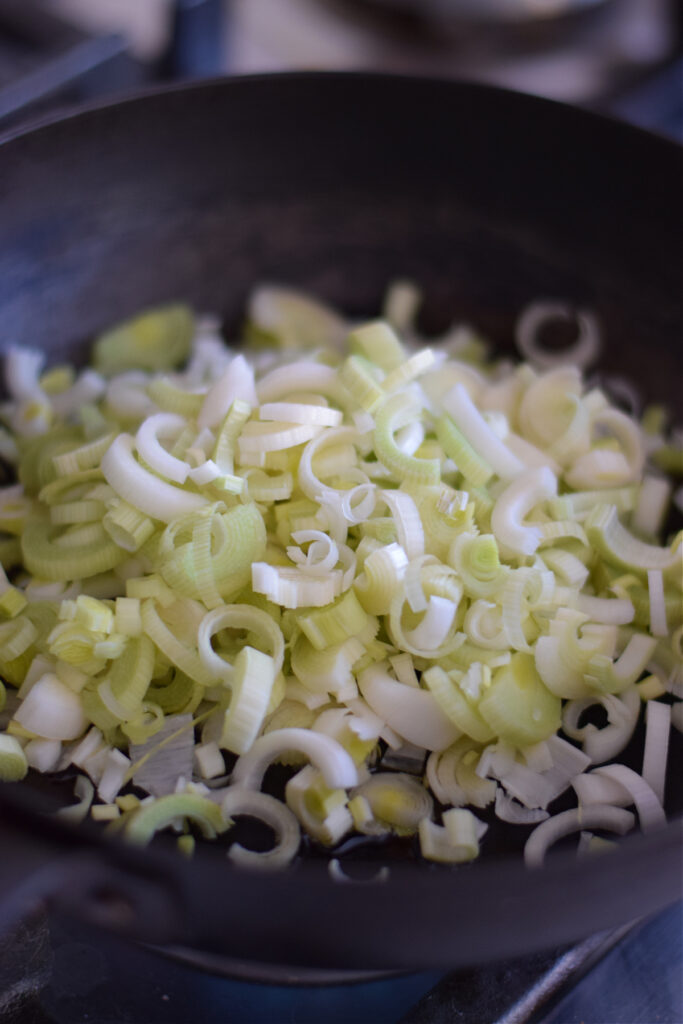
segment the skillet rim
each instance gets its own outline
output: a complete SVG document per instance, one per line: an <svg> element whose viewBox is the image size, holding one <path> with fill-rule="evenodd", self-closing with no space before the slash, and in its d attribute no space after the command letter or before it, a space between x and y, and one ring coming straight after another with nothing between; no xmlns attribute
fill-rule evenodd
<svg viewBox="0 0 683 1024"><path fill-rule="evenodd" d="M639 137L650 147L657 146L661 154L666 150L675 159L683 158L683 146L674 140L620 121L616 118L583 109L564 103L493 86L440 77L355 71L351 72L297 72L229 77L223 76L186 83L175 83L136 89L118 96L41 116L0 136L0 161L13 142L48 131L67 122L78 120L84 122L107 112L144 104L148 100L168 95L209 93L215 89L250 90L255 83L261 88L275 88L280 80L305 82L326 81L377 81L385 83L400 83L404 89L415 83L450 91L455 95L468 94L515 97L514 102L526 104L529 109L540 108L566 111L560 117L572 116L610 127L609 131L631 138ZM648 849L666 846L680 826L680 818L675 818L647 845ZM508 856L503 861L514 866L519 877L527 877L528 873L521 862L516 864L517 858ZM473 864L467 874L473 870L481 875L494 865L488 862ZM626 854L640 837L625 837L620 844ZM633 862L637 858L634 849Z"/></svg>

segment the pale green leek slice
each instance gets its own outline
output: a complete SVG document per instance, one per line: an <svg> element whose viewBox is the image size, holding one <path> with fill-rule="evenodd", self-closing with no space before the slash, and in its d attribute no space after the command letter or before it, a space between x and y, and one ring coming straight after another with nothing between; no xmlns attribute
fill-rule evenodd
<svg viewBox="0 0 683 1024"><path fill-rule="evenodd" d="M644 573L651 569L675 573L679 582L683 571L683 545L680 534L671 547L663 548L643 542L632 535L619 521L617 507L613 505L598 504L591 511L585 523L586 532L592 545L612 564L628 572Z"/></svg>
<svg viewBox="0 0 683 1024"><path fill-rule="evenodd" d="M359 633L368 622L368 615L358 600L354 592L350 590L331 605L298 617L299 626L316 649L321 650L334 644L338 644Z"/></svg>
<svg viewBox="0 0 683 1024"><path fill-rule="evenodd" d="M378 460L399 479L417 485L438 484L440 477L440 463L438 459L421 458L405 454L397 445L394 436L397 427L407 422L418 413L418 407L413 405L402 393L388 399L379 409L375 418L374 446Z"/></svg>
<svg viewBox="0 0 683 1024"><path fill-rule="evenodd" d="M448 553L448 561L458 572L467 595L480 598L492 596L500 591L510 571L508 567L501 564L496 539L492 534L475 535L466 531L454 539Z"/></svg>
<svg viewBox="0 0 683 1024"><path fill-rule="evenodd" d="M376 819L399 835L415 834L422 818L430 817L433 809L432 797L422 783L409 775L399 773L377 772L354 791L354 797L361 796L367 801Z"/></svg>
<svg viewBox="0 0 683 1024"><path fill-rule="evenodd" d="M472 813L466 809L454 808L444 812L442 816L443 826L439 826L426 817L419 822L420 849L422 856L426 859L444 863L462 863L476 858L479 852L479 844L476 828L476 819Z"/></svg>
<svg viewBox="0 0 683 1024"><path fill-rule="evenodd" d="M556 733L561 725L561 701L546 688L536 670L532 656L524 653L514 653L509 665L497 669L493 675L490 687L484 691L478 705L479 712L496 735L518 746L523 747L536 743Z"/></svg>
<svg viewBox="0 0 683 1024"><path fill-rule="evenodd" d="M28 762L22 746L14 736L0 733L0 780L4 782L14 782L19 781L25 777L28 771Z"/></svg>
<svg viewBox="0 0 683 1024"><path fill-rule="evenodd" d="M390 325L383 321L373 321L354 329L349 335L347 340L350 351L363 356L370 362L375 364L383 370L389 372L402 365L405 359L405 350L398 337Z"/></svg>
<svg viewBox="0 0 683 1024"><path fill-rule="evenodd" d="M189 307L178 304L151 310L113 328L100 335L93 348L93 362L96 369L105 375L110 375L131 369L160 371L174 368L185 360L189 354L194 327L194 319Z"/></svg>
<svg viewBox="0 0 683 1024"><path fill-rule="evenodd" d="M176 384L167 377L161 376L151 380L147 388L148 395L160 409L166 412L178 414L195 419L199 413L204 398L203 394L190 391Z"/></svg>
<svg viewBox="0 0 683 1024"><path fill-rule="evenodd" d="M226 712L221 736L220 745L237 754L243 754L250 749L260 730L266 714L275 678L275 666L272 658L247 645L237 655L230 679L231 691L230 703Z"/></svg>
<svg viewBox="0 0 683 1024"><path fill-rule="evenodd" d="M126 718L131 718L140 706L151 681L154 664L154 645L147 635L134 638L130 638L123 653L113 662L112 667L106 678L110 690L113 696L126 710Z"/></svg>
<svg viewBox="0 0 683 1024"><path fill-rule="evenodd" d="M168 626L164 622L156 609L154 599L148 599L143 602L141 610L143 628L146 634L174 665L187 675L195 682L205 686L211 685L215 680L215 676L206 669L196 650L188 647L179 640Z"/></svg>
<svg viewBox="0 0 683 1024"><path fill-rule="evenodd" d="M126 553L112 540L98 523L98 530L86 542L67 547L58 547L51 536L53 529L45 519L35 517L27 522L21 537L22 555L25 567L35 576L43 580L62 581L87 578L108 571L122 562Z"/></svg>
<svg viewBox="0 0 683 1024"><path fill-rule="evenodd" d="M475 450L454 424L449 416L444 415L439 418L436 425L437 438L447 456L451 458L467 482L474 487L483 487L493 475L493 470Z"/></svg>
<svg viewBox="0 0 683 1024"><path fill-rule="evenodd" d="M422 674L422 680L434 697L442 710L459 730L479 742L488 742L494 739L497 733L481 715L475 703L460 688L457 682L452 678L438 665L434 665Z"/></svg>
<svg viewBox="0 0 683 1024"><path fill-rule="evenodd" d="M157 798L153 803L141 806L132 812L125 825L125 834L127 839L141 845L149 843L155 833L168 827L177 819L185 819L197 826L205 838L213 839L218 834L226 830L227 824L218 805L209 799L191 793L179 793Z"/></svg>
<svg viewBox="0 0 683 1024"><path fill-rule="evenodd" d="M203 688L188 676L179 670L174 670L167 681L153 680L146 693L146 700L157 705L167 714L178 714L193 713L199 705L203 696Z"/></svg>
<svg viewBox="0 0 683 1024"><path fill-rule="evenodd" d="M368 360L358 354L347 357L340 370L340 378L361 408L369 413L374 413L387 396L373 372L373 366Z"/></svg>
<svg viewBox="0 0 683 1024"><path fill-rule="evenodd" d="M334 310L308 295L295 289L266 284L254 289L250 296L247 312L247 336L252 344L276 345L286 350L306 348L328 345L334 346L340 343L346 331L346 323Z"/></svg>

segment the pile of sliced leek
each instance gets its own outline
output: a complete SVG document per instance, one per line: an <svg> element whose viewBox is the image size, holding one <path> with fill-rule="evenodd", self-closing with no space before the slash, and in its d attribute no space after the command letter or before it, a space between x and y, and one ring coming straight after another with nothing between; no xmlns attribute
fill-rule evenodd
<svg viewBox="0 0 683 1024"><path fill-rule="evenodd" d="M458 325L428 347L415 331L417 289L403 282L389 288L381 320L354 324L305 295L263 286L250 297L245 338L230 347L215 322L178 305L150 311L98 337L88 369L45 365L41 352L7 350L0 455L13 474L0 490L0 698L0 779L77 769L76 802L59 813L76 822L88 815L141 844L163 829L176 829L180 849L191 855L196 831L207 837L228 833L239 815L259 818L274 831L273 849L259 853L232 842L227 855L254 869L281 867L297 856L302 833L332 849L351 834L417 836L422 857L450 864L473 859L486 844L483 808L512 824L533 827L524 850L528 865L539 865L554 841L580 831L579 852L604 848L607 834L662 825L669 728L682 726L682 537L661 538L682 460L660 408L650 407L639 421L582 376L599 347L594 317L551 303L531 305L519 319L516 337L525 362L486 362L483 343L471 329ZM546 321L573 320L577 343L559 356L539 344ZM644 757L638 771L619 762L642 714L645 722ZM283 801L263 791L264 775L274 761L288 767ZM573 789L577 807L551 815L552 801ZM597 706L604 725L589 720Z"/></svg>

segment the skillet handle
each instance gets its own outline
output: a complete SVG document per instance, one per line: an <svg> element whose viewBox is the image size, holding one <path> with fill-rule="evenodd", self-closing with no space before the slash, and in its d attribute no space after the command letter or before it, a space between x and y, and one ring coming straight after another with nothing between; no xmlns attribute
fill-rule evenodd
<svg viewBox="0 0 683 1024"><path fill-rule="evenodd" d="M157 862L152 873L142 851L124 848L105 841L94 842L92 835L37 816L23 807L9 787L1 786L0 796L0 936L7 934L38 909L47 908L143 941L164 942L174 941L181 934L182 902L172 870L163 870Z"/></svg>

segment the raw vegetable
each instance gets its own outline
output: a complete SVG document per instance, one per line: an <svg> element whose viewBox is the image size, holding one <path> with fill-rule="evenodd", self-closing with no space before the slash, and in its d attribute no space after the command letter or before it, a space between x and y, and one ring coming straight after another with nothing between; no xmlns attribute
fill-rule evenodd
<svg viewBox="0 0 683 1024"><path fill-rule="evenodd" d="M524 364L486 364L479 339L459 327L431 347L418 346L414 318L420 291L405 281L388 291L385 319L355 324L305 294L263 285L250 297L245 354L233 354L218 334L216 322L179 305L148 311L96 339L91 370L43 369L43 354L12 348L6 355L3 458L15 463L17 481L0 488L0 697L9 687L0 744L0 779L79 768L75 805L62 813L67 820L90 816L139 844L165 829L185 830L177 845L186 857L194 850L193 825L208 839L230 833L236 815L257 817L276 833L272 851L256 852L233 843L228 854L235 863L256 869L285 867L297 855L301 831L330 848L350 834L414 836L424 858L451 864L473 859L486 844L486 826L471 808L517 827L537 826L526 843L526 861L536 867L553 841L573 831L653 829L665 822L666 766L671 724L680 728L683 687L683 547L681 535L658 539L674 489L660 470L680 463L658 409L635 421L581 377L600 343L597 320L588 311L577 312L578 342L565 354L543 350L539 331L549 320L575 318L567 306L541 302L524 311L517 328ZM617 762L643 714L647 726L641 772ZM287 773L284 802L260 791L273 762ZM580 806L553 816L552 801L566 792L576 794ZM608 716L604 727L583 719L598 707ZM609 844L590 836L580 846L589 852Z"/></svg>

